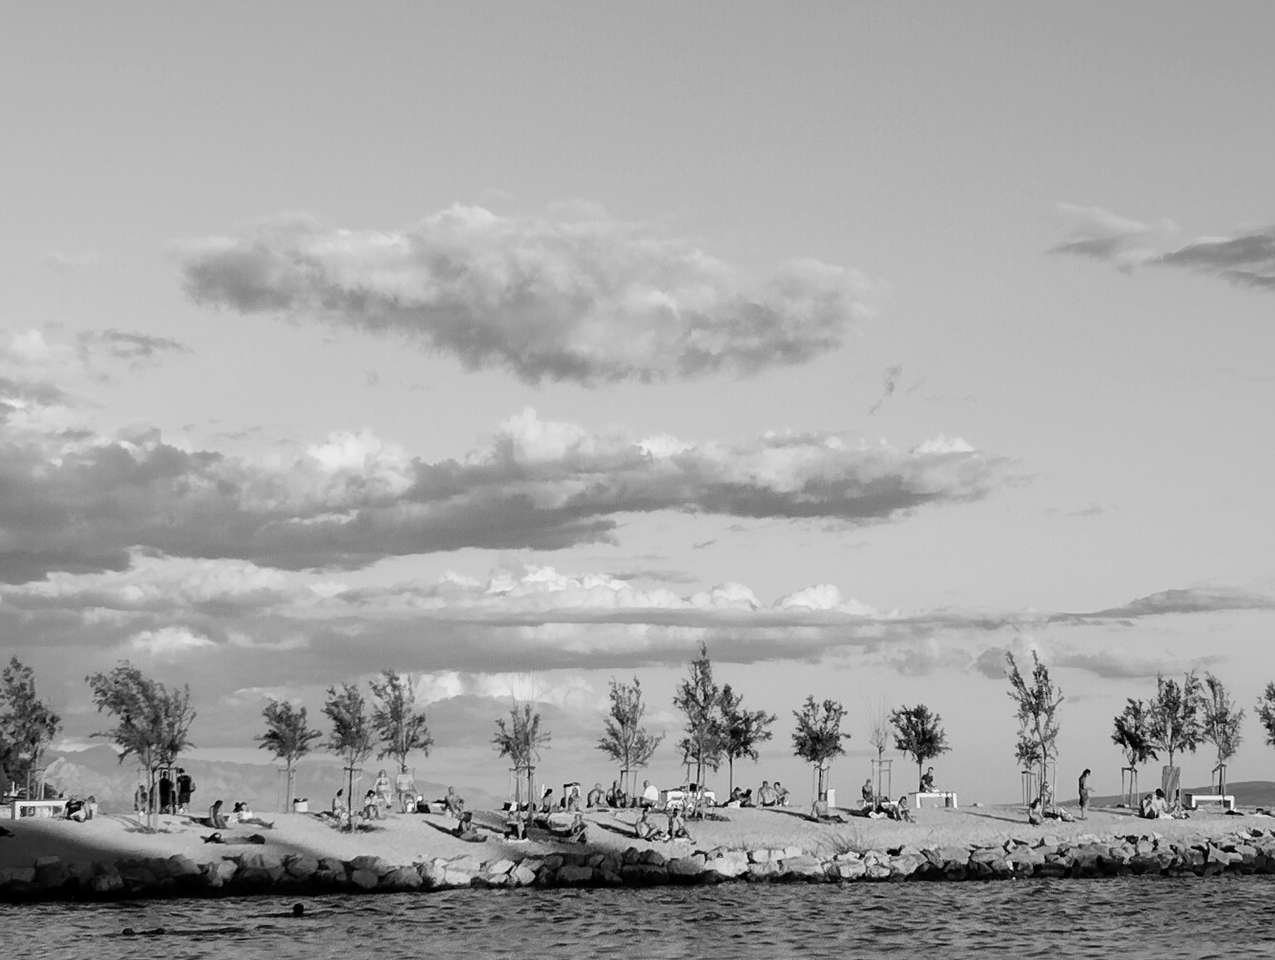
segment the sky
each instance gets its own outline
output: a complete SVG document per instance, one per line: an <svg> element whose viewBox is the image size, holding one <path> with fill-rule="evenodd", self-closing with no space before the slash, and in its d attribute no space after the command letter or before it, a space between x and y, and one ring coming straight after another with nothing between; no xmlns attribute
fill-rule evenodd
<svg viewBox="0 0 1275 960"><path fill-rule="evenodd" d="M32 665L74 748L102 729L83 677L125 659L194 693L200 756L265 758L252 747L267 697L300 701L319 724L326 687L392 669L413 674L437 744L418 772L501 791L507 775L489 740L514 699L536 701L553 738L540 763L545 782L610 780L611 765L597 749L610 680L640 679L652 728L668 734L648 773L659 784L682 780L673 692L700 644L747 705L775 713L774 738L735 774L747 784L779 778L808 794L811 771L791 755L792 713L808 695L844 703L849 741L832 783L850 793L869 771L869 729L884 710L924 702L943 717L951 750L936 762L937 779L969 800L1012 800L1021 792L1004 655L1041 656L1063 691L1058 778L1092 768L1095 791L1117 793L1122 760L1109 731L1126 698L1151 695L1158 674L1212 671L1248 712L1231 779L1275 779L1254 706L1275 672L1271 410L1275 408L1275 231L1268 172L1275 145L1270 4L920 4L530 4L29 4L0 36L2 163L0 251L0 650ZM1208 747L1183 761L1186 782L1206 782L1214 760ZM891 750L903 788L910 763Z"/></svg>

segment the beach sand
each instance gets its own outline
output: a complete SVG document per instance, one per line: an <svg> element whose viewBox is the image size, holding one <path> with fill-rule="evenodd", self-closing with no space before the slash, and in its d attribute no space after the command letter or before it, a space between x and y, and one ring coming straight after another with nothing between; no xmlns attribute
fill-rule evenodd
<svg viewBox="0 0 1275 960"><path fill-rule="evenodd" d="M395 865L468 855L485 860L499 857L520 858L561 851L621 851L629 847L656 849L671 857L720 848L746 850L798 847L811 854L829 856L843 849L884 850L904 846L919 849L958 846L987 846L1013 839L1067 842L1082 838L1156 834L1169 840L1221 837L1243 827L1274 828L1275 819L1252 815L1236 816L1200 811L1187 820L1143 820L1120 808L1091 811L1088 821L1049 821L1042 827L1029 826L1021 805L914 811L915 824L847 816L847 823L814 823L796 809L729 809L716 811L728 821L692 821L688 825L695 842L644 842L633 838L631 826L636 811L587 811L588 844L570 844L546 838L522 842L504 841L496 830L480 829L483 843L464 842L446 832L453 822L447 816L392 813L369 829L347 834L312 814L263 815L274 827L246 824L221 831L224 844L209 844L200 839L213 831L185 817L161 816L157 832L144 831L136 815L105 814L85 823L48 819L0 820L15 835L0 838L0 868L30 866L39 857L58 857L65 863L151 858L183 854L198 862L217 861L223 856L252 851L283 855L293 853L348 861L358 856L375 856ZM474 822L498 827L501 814L479 811ZM265 844L248 843L251 834L263 836ZM662 826L662 815L652 821Z"/></svg>

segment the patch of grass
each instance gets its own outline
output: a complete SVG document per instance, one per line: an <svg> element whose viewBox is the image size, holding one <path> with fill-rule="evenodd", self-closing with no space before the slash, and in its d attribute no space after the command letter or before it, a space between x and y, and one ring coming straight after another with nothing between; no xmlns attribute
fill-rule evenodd
<svg viewBox="0 0 1275 960"><path fill-rule="evenodd" d="M822 833L816 842L814 847L816 854L825 859L841 854L848 853L863 854L869 847L860 830L856 827L849 830L829 830Z"/></svg>

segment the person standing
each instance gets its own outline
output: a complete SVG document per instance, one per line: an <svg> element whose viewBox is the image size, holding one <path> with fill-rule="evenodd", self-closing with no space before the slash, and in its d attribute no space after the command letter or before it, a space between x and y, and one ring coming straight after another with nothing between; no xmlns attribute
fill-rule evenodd
<svg viewBox="0 0 1275 960"><path fill-rule="evenodd" d="M1087 810L1089 805L1090 795L1090 789L1088 785L1088 780L1091 774L1091 770L1086 768L1079 777L1078 785L1079 807L1080 811L1079 816L1080 819L1087 819Z"/></svg>
<svg viewBox="0 0 1275 960"><path fill-rule="evenodd" d="M169 772L166 769L161 776L159 783L159 812L165 814L172 813L173 797L173 782L169 776Z"/></svg>
<svg viewBox="0 0 1275 960"><path fill-rule="evenodd" d="M413 778L405 766L402 766L395 779L395 788L399 799L400 811L404 814L415 810L415 804L416 790Z"/></svg>
<svg viewBox="0 0 1275 960"><path fill-rule="evenodd" d="M185 813L194 793L194 785L193 778L182 768L178 768L176 781L177 813Z"/></svg>

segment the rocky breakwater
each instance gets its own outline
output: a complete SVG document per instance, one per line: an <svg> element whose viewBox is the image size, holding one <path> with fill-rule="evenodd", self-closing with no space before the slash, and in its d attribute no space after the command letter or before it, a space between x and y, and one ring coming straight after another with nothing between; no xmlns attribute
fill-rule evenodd
<svg viewBox="0 0 1275 960"><path fill-rule="evenodd" d="M92 899L268 893L353 893L434 891L460 888L641 886L733 882L817 882L932 880L991 880L1013 878L1086 878L1137 875L1171 876L1252 873L1275 874L1275 831L1245 830L1219 837L1169 840L1156 834L1100 837L1010 839L994 846L956 846L814 853L795 847L742 850L721 848L683 853L631 848L621 852L564 852L518 858L463 856L400 864L365 855L348 861L297 854L279 855L262 851L237 853L201 863L181 854L160 858L65 862L56 857L41 857L28 866L0 868L0 900Z"/></svg>

